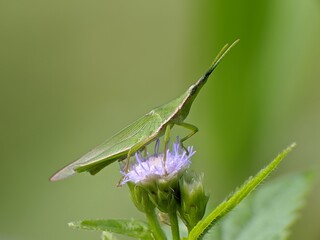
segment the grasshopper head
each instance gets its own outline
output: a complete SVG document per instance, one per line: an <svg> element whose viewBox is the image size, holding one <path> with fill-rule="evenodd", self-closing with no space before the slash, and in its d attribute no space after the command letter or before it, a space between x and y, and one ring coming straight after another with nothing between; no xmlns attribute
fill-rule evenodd
<svg viewBox="0 0 320 240"><path fill-rule="evenodd" d="M199 80L194 84L189 87L188 91L189 99L195 100L193 99L196 97L200 90L203 86L205 83L207 79L201 79Z"/></svg>

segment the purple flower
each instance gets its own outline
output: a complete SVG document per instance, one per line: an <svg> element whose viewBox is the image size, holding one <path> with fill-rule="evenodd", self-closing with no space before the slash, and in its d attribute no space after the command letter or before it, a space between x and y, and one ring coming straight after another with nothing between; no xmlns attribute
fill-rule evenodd
<svg viewBox="0 0 320 240"><path fill-rule="evenodd" d="M140 183L147 182L154 180L161 180L168 181L172 179L177 176L188 168L191 163L190 159L195 153L192 146L188 146L188 153L182 148L178 139L173 145L173 151L167 150L166 161L164 161L164 154L162 153L159 154L159 141L158 139L155 145L155 152L152 156L148 153L146 157L142 156L141 152L137 152L135 155L136 159L135 163L129 167L129 172L121 171L124 177L120 185L122 185L128 182L132 182L136 184Z"/></svg>

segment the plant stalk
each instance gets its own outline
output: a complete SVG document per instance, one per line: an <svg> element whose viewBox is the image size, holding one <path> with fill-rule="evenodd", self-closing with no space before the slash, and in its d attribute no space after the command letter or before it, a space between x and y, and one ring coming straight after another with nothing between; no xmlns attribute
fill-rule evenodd
<svg viewBox="0 0 320 240"><path fill-rule="evenodd" d="M175 240L180 240L179 224L178 221L176 208L175 207L171 209L168 214L169 214L170 221L171 227L172 239Z"/></svg>
<svg viewBox="0 0 320 240"><path fill-rule="evenodd" d="M163 240L167 240L167 238L161 227L157 217L154 209L151 210L146 212L146 216L151 229L152 229L153 234L155 239Z"/></svg>

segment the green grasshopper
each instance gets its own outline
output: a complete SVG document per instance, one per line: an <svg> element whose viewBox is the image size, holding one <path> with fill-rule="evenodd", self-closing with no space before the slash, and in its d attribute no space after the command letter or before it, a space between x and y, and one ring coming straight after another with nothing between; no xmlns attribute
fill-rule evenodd
<svg viewBox="0 0 320 240"><path fill-rule="evenodd" d="M137 151L145 149L146 145L164 135L164 141L165 149L164 154L166 154L167 145L169 141L170 130L174 125L178 125L190 130L191 132L180 140L181 146L186 149L183 145L183 142L192 136L198 131L197 127L184 121L189 113L192 104L200 90L204 85L211 74L226 54L239 40L236 40L233 44L224 46L219 53L206 73L182 95L168 103L154 109L117 133L101 144L77 160L63 168L52 176L50 180L55 181L66 178L76 173L84 172L86 171L93 175L97 173L105 167L116 161L121 161L127 158L127 168L128 166L130 157ZM167 158L164 155L164 160Z"/></svg>

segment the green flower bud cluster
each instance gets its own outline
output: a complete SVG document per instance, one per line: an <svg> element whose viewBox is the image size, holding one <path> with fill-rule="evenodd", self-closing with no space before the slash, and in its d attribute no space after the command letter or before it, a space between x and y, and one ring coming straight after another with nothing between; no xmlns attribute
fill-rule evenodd
<svg viewBox="0 0 320 240"><path fill-rule="evenodd" d="M130 182L128 184L131 193L131 197L136 207L142 212L146 213L156 208L162 213L169 214L173 211L177 212L180 218L187 228L189 232L204 216L209 196L205 193L203 183L203 175L190 170L182 172L181 176L177 176L172 179L159 179L155 178L149 181L145 181L137 184Z"/></svg>

